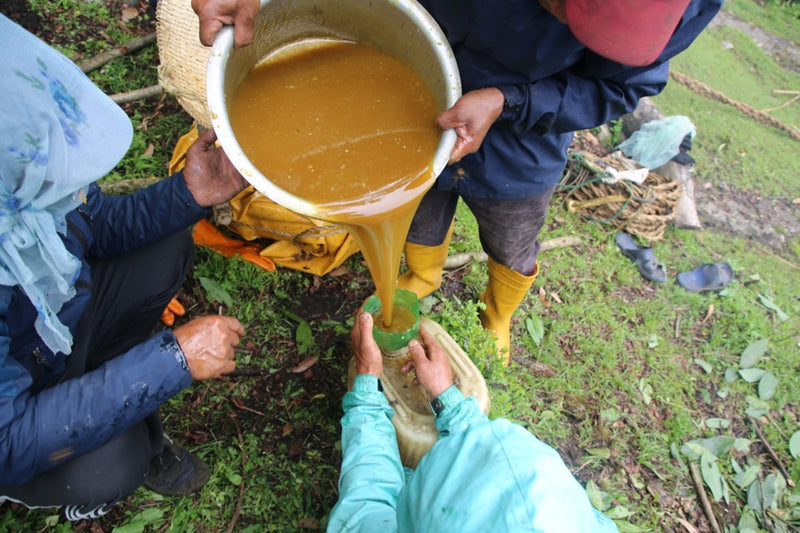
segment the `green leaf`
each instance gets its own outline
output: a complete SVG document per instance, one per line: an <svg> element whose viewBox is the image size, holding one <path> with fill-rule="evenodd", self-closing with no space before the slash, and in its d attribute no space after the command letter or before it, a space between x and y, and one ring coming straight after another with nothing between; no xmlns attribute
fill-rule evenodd
<svg viewBox="0 0 800 533"><path fill-rule="evenodd" d="M738 474L734 477L734 481L739 487L744 488L748 487L752 482L756 480L761 469L760 465L756 464L752 465L740 474Z"/></svg>
<svg viewBox="0 0 800 533"><path fill-rule="evenodd" d="M736 368L730 367L726 369L724 376L726 381L731 382L735 382L738 377L738 373Z"/></svg>
<svg viewBox="0 0 800 533"><path fill-rule="evenodd" d="M716 458L710 453L704 453L700 459L700 467L703 480L709 488L715 501L720 501L724 495L724 491L722 475L719 470Z"/></svg>
<svg viewBox="0 0 800 533"><path fill-rule="evenodd" d="M206 292L206 296L207 300L217 302L223 304L229 309L233 307L233 300L229 293L216 281L212 279L204 277L200 277L199 280Z"/></svg>
<svg viewBox="0 0 800 533"><path fill-rule="evenodd" d="M644 377L639 380L639 390L642 395L645 404L648 406L652 399L653 387L650 385Z"/></svg>
<svg viewBox="0 0 800 533"><path fill-rule="evenodd" d="M601 512L605 512L610 506L613 501L611 495L599 489L599 488L593 480L589 480L586 484L585 489L592 505Z"/></svg>
<svg viewBox="0 0 800 533"><path fill-rule="evenodd" d="M241 485L242 481L242 478L240 474L236 473L232 473L228 472L230 473L226 473L226 479L232 484L237 486Z"/></svg>
<svg viewBox="0 0 800 533"><path fill-rule="evenodd" d="M711 364L701 359L696 358L692 361L703 369L706 374L710 374L712 372L713 368Z"/></svg>
<svg viewBox="0 0 800 533"><path fill-rule="evenodd" d="M706 426L711 429L722 429L730 427L730 421L726 419L722 418L708 418L706 421Z"/></svg>
<svg viewBox="0 0 800 533"><path fill-rule="evenodd" d="M759 526L758 521L755 514L752 509L745 508L744 512L742 512L738 525L739 533L759 533Z"/></svg>
<svg viewBox="0 0 800 533"><path fill-rule="evenodd" d="M747 346L740 356L740 360L739 367L743 369L746 368L753 368L766 351L768 344L768 339L760 339Z"/></svg>
<svg viewBox="0 0 800 533"><path fill-rule="evenodd" d="M539 346L544 336L544 328L543 323L540 317L536 316L532 316L525 319L527 320L525 322L527 332L536 345Z"/></svg>
<svg viewBox="0 0 800 533"><path fill-rule="evenodd" d="M313 344L313 337L310 325L305 320L299 323L295 336L298 352L301 354L305 354Z"/></svg>
<svg viewBox="0 0 800 533"><path fill-rule="evenodd" d="M616 520L615 523L620 533L643 533L649 530L633 524L626 520Z"/></svg>
<svg viewBox="0 0 800 533"><path fill-rule="evenodd" d="M765 370L756 368L749 368L747 369L738 370L740 375L746 382L750 383L754 383L759 381L763 376L766 372Z"/></svg>
<svg viewBox="0 0 800 533"><path fill-rule="evenodd" d="M695 441L706 450L716 457L720 457L727 452L734 446L736 439L730 436L721 435L709 438Z"/></svg>
<svg viewBox="0 0 800 533"><path fill-rule="evenodd" d="M778 379L770 372L766 372L760 380L758 386L758 390L759 398L763 400L770 400L774 395L778 385Z"/></svg>
<svg viewBox="0 0 800 533"><path fill-rule="evenodd" d="M608 518L615 520L627 518L635 514L629 510L625 506L619 505L612 508L605 513Z"/></svg>
<svg viewBox="0 0 800 533"><path fill-rule="evenodd" d="M757 479L749 485L747 493L747 505L757 513L763 512L762 499L762 482Z"/></svg>
<svg viewBox="0 0 800 533"><path fill-rule="evenodd" d="M112 529L112 533L142 533L147 525L147 522L142 520L135 520L137 521L132 521Z"/></svg>
<svg viewBox="0 0 800 533"><path fill-rule="evenodd" d="M655 334L651 334L648 336L648 340L647 342L648 348L654 348L658 346L658 336Z"/></svg>
<svg viewBox="0 0 800 533"><path fill-rule="evenodd" d="M800 431L796 431L790 438L789 443L789 449L790 453L794 459L800 459Z"/></svg>
<svg viewBox="0 0 800 533"><path fill-rule="evenodd" d="M742 453L746 453L749 451L749 447L751 443L751 441L747 439L741 438L736 438L733 445L733 449L737 451Z"/></svg>
<svg viewBox="0 0 800 533"><path fill-rule="evenodd" d="M604 459L609 459L611 455L610 448L588 448L587 451L590 455Z"/></svg>
<svg viewBox="0 0 800 533"><path fill-rule="evenodd" d="M789 315L784 312L775 304L773 300L765 295L758 293L758 299L761 304L768 309L775 312L776 316L780 321L784 321L788 319Z"/></svg>

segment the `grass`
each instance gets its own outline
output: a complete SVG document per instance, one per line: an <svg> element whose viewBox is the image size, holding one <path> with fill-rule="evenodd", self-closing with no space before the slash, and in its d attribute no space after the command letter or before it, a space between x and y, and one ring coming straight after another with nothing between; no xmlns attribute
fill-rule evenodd
<svg viewBox="0 0 800 533"><path fill-rule="evenodd" d="M512 335L520 362L504 368L489 356L491 343L479 322L477 297L486 282L486 265L479 262L447 275L445 286L463 284L459 291L439 292L423 302L424 313L442 325L475 360L490 386L493 417L505 417L520 423L560 452L597 507L616 519L621 531L682 530L680 519L701 529L707 525L690 472L690 463L701 465L705 490L725 531L789 531L800 524L800 493L784 485L776 464L753 427L754 420L795 484L800 483L800 469L789 440L800 428L800 292L797 248L775 251L750 240L703 230L667 229L664 240L653 244L670 277L663 285L647 283L614 244L615 228L582 220L554 198L542 239L579 235L582 244L543 253L540 277L516 313ZM210 482L197 496L167 499L143 488L103 519L73 526L96 531L246 531L301 531L322 529L335 500L340 452L338 420L349 352L350 312L373 290L359 254L348 259L344 275L319 278L284 269L269 273L247 263L199 249L195 268L183 288L190 315L222 309L240 319L248 329L236 361L251 374L196 384L170 401L161 411L168 431L207 461L212 470ZM696 183L724 183L768 197L799 198L797 142L721 103L706 99L673 82L654 101L664 114L687 114L699 130L693 150ZM672 67L760 110L782 104L772 88L799 88L797 73L787 73L736 29L709 29L690 49L674 61ZM125 106L135 126L135 142L110 179L163 175L172 147L191 122L168 96L161 104L141 103ZM152 48L92 74L107 91L116 92L154 83ZM673 283L675 274L705 261L730 261L737 280L721 293L690 294ZM776 34L800 35L799 23L773 2L763 7L747 0L729 0L725 8ZM0 531L73 531L55 511L24 509L6 504L0 508ZM480 250L475 223L465 206L459 205L451 253ZM34 3L38 9L78 9L95 17L116 17L95 5L65 1ZM773 114L798 128L800 107L796 103ZM763 339L768 345L749 365L741 356ZM319 359L306 373L291 372L299 362L315 355ZM767 378L752 382L753 369L775 376L774 389ZM80 23L63 19L65 31L81 33ZM110 45L103 39L85 48L96 52ZM331 292L347 296L340 301L326 301ZM742 473L751 465L756 479Z"/></svg>

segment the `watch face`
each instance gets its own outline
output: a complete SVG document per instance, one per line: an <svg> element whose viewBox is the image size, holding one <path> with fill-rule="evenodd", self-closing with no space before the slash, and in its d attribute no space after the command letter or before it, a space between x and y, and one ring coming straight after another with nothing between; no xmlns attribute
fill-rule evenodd
<svg viewBox="0 0 800 533"><path fill-rule="evenodd" d="M431 407L435 415L438 416L444 408L444 405L441 400L438 397L436 398L430 402Z"/></svg>

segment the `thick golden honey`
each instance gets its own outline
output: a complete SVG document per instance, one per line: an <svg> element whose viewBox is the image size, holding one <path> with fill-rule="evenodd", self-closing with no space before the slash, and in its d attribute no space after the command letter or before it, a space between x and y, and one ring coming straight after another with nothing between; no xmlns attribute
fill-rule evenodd
<svg viewBox="0 0 800 533"><path fill-rule="evenodd" d="M372 47L348 42L314 41L269 58L253 69L244 79L229 102L229 118L237 139L244 152L264 176L281 188L320 207L321 218L345 226L358 242L371 274L382 305L384 326L392 325L393 298L403 245L412 218L422 196L432 184L432 163L441 132L435 124L437 109L433 96L426 84L407 64Z"/></svg>

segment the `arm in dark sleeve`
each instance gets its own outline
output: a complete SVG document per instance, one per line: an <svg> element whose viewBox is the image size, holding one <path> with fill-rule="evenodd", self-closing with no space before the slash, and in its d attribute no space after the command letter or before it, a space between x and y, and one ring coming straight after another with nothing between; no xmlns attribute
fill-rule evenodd
<svg viewBox="0 0 800 533"><path fill-rule="evenodd" d="M364 374L356 376L352 391L345 394L342 402L345 413L341 421L343 458L339 483L339 500L331 512L327 531L343 532L348 531L397 531L395 511L398 497L404 481L404 475L394 428L391 419L394 413L382 392L378 391L378 379L374 376Z"/></svg>
<svg viewBox="0 0 800 533"><path fill-rule="evenodd" d="M27 370L8 355L8 337L0 337L0 484L18 484L71 458L95 449L149 415L174 394L191 385L191 376L184 356L172 332L163 332L89 373L46 389L36 394L31 392L32 380Z"/></svg>
<svg viewBox="0 0 800 533"><path fill-rule="evenodd" d="M187 228L207 215L211 210L198 205L186 185L181 171L166 179L128 195L108 196L102 193L96 185L92 186L88 195L87 204L80 209L91 217L93 232L92 255L98 258L105 258L136 249Z"/></svg>
<svg viewBox="0 0 800 533"><path fill-rule="evenodd" d="M581 60L560 72L527 85L497 86L507 95L507 105L515 112L507 112L500 118L511 123L516 133L523 134L531 130L543 135L548 132L563 133L595 127L608 122L634 110L641 97L657 95L665 88L669 75L669 60L687 48L714 17L722 6L721 0L694 0L687 9L678 27L657 61L646 67L627 67L587 50Z"/></svg>

